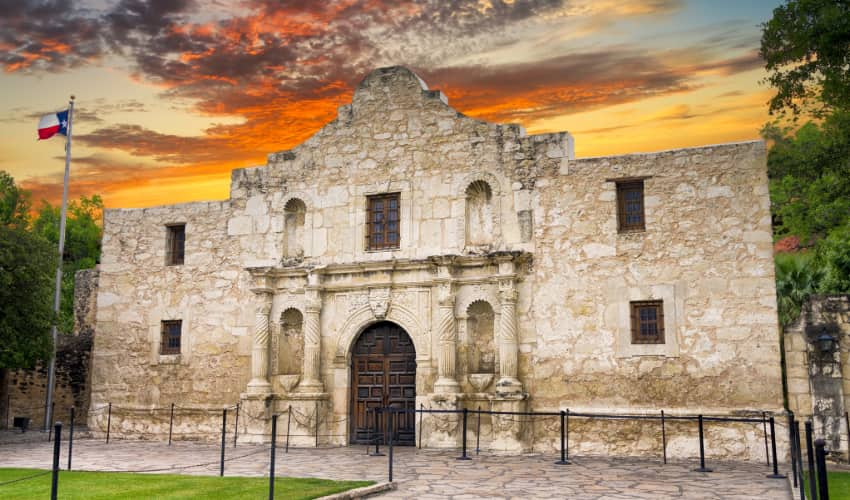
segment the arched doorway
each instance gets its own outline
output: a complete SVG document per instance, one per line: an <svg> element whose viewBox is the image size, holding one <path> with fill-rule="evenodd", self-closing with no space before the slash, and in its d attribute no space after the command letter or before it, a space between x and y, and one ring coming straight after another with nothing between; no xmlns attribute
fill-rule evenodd
<svg viewBox="0 0 850 500"><path fill-rule="evenodd" d="M351 386L351 443L367 444L372 436L374 421L374 412L366 409L390 407L410 410L415 409L415 398L416 356L413 342L404 329L392 322L383 321L369 326L359 336L352 349ZM415 413L399 413L396 414L394 443L401 445L415 445Z"/></svg>

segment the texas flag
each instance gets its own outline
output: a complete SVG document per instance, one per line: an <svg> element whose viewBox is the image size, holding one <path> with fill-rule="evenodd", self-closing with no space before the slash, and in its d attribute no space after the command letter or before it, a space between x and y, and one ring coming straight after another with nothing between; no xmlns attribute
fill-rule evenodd
<svg viewBox="0 0 850 500"><path fill-rule="evenodd" d="M67 135L68 120L69 110L65 110L55 113L42 116L39 122L38 128L39 140L47 139L58 133L63 135Z"/></svg>

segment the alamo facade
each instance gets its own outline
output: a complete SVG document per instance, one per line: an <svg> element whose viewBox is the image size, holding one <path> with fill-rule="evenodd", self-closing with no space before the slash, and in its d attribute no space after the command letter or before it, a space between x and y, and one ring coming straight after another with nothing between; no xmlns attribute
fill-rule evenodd
<svg viewBox="0 0 850 500"><path fill-rule="evenodd" d="M195 421L175 424L175 435L216 428L222 407L240 403L239 438L244 441L269 439L271 414L291 411L293 444L347 445L368 440L372 407L627 413L733 415L783 411L765 145L759 141L619 156L575 159L569 133L526 135L521 126L489 123L464 116L408 69L394 67L375 70L360 83L349 105L340 106L337 118L292 150L269 154L266 166L233 170L229 199L140 209L106 209L92 368L92 409L110 402L125 415L111 433L168 434L168 416L153 410L174 404L199 411ZM615 421L575 421L572 441L577 452L657 453L661 436L656 424ZM558 421L487 417L480 428L482 449L511 452L557 449ZM397 422L400 443L453 448L461 441L457 416L407 416ZM708 455L760 459L765 455L761 425L708 427ZM667 445L670 456L692 456L697 443L691 423L668 427ZM92 411L89 429L104 429L106 414Z"/></svg>

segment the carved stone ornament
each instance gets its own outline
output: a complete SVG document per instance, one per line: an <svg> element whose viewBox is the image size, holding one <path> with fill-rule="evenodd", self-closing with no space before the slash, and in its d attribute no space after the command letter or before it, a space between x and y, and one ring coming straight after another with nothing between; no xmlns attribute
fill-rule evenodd
<svg viewBox="0 0 850 500"><path fill-rule="evenodd" d="M381 319L385 318L389 309L391 300L391 293L389 288L369 288L369 304L375 317Z"/></svg>

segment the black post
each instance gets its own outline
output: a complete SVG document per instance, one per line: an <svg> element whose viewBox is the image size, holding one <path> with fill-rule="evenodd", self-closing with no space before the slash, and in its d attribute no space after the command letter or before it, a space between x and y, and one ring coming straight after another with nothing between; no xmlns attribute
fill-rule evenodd
<svg viewBox="0 0 850 500"><path fill-rule="evenodd" d="M237 444L238 428L239 413L240 407L240 403L237 403L236 407L235 424L234 422L235 429L234 427L233 447L235 448Z"/></svg>
<svg viewBox="0 0 850 500"><path fill-rule="evenodd" d="M171 402L170 415L169 432L168 445L170 446L172 442L173 420L175 403Z"/></svg>
<svg viewBox="0 0 850 500"><path fill-rule="evenodd" d="M422 423L424 411L424 404L420 404L419 425L419 430L418 428L419 436L419 447L421 450L422 446L422 432L423 430Z"/></svg>
<svg viewBox="0 0 850 500"><path fill-rule="evenodd" d="M560 412L560 460L555 462L555 464L562 465L566 465L571 463L566 459L565 438L565 421L566 413L563 409Z"/></svg>
<svg viewBox="0 0 850 500"><path fill-rule="evenodd" d="M108 445L110 437L111 417L112 403L111 405L111 401L108 405L108 416L107 427L106 442Z"/></svg>
<svg viewBox="0 0 850 500"><path fill-rule="evenodd" d="M272 433L271 440L270 463L269 488L269 500L274 500L275 467L276 443L277 421L278 415L274 414L272 417Z"/></svg>
<svg viewBox="0 0 850 500"><path fill-rule="evenodd" d="M288 453L290 437L291 412L291 408L290 406L287 410L287 433L285 449L285 453Z"/></svg>
<svg viewBox="0 0 850 500"><path fill-rule="evenodd" d="M459 460L471 460L471 458L467 456L467 425L468 409L464 407L463 411L462 436L462 455L456 459Z"/></svg>
<svg viewBox="0 0 850 500"><path fill-rule="evenodd" d="M388 445L389 450L388 453L388 481L392 484L393 478L393 423L394 419L390 418L389 428ZM388 414L392 417L393 410L390 408Z"/></svg>
<svg viewBox="0 0 850 500"><path fill-rule="evenodd" d="M51 500L57 500L59 467L59 462L61 438L61 432L62 426L61 422L55 422L55 434L53 460L51 490Z"/></svg>
<svg viewBox="0 0 850 500"><path fill-rule="evenodd" d="M375 415L374 428L373 439L375 442L375 451L369 455L372 456L384 456L384 454L380 452L379 446L379 442L383 436L383 432L379 433L379 422L382 410L378 406L375 410Z"/></svg>
<svg viewBox="0 0 850 500"><path fill-rule="evenodd" d="M766 412L762 411L762 416L763 430L765 450L766 460L766 465L770 466L770 457L768 449L767 425Z"/></svg>
<svg viewBox="0 0 850 500"><path fill-rule="evenodd" d="M826 452L824 448L826 442L822 439L817 439L815 442L815 453L817 472L819 496L820 500L828 500L829 498L827 474L825 458Z"/></svg>
<svg viewBox="0 0 850 500"><path fill-rule="evenodd" d="M476 455L479 455L480 449L480 435L481 413L481 409L479 404L477 411L477 417L476 440Z"/></svg>
<svg viewBox="0 0 850 500"><path fill-rule="evenodd" d="M796 442L794 435L795 421L793 413L789 412L788 418L789 440L790 456L791 468L793 480L793 487L796 488L797 486L797 475L795 442Z"/></svg>
<svg viewBox="0 0 850 500"><path fill-rule="evenodd" d="M779 474L778 470L777 453L776 449L775 428L775 419L772 415L769 420L771 437L772 458L773 462L773 473L765 477L777 479L784 479L788 477L783 474Z"/></svg>
<svg viewBox="0 0 850 500"><path fill-rule="evenodd" d="M70 420L69 439L68 460L68 464L67 469L71 470L72 461L73 439L74 428L75 414L75 409L72 405L70 412Z"/></svg>
<svg viewBox="0 0 850 500"><path fill-rule="evenodd" d="M794 430L795 438L796 460L798 465L800 500L806 500L805 497L804 476L802 458L801 441L799 421L796 421Z"/></svg>
<svg viewBox="0 0 850 500"><path fill-rule="evenodd" d="M220 476L223 476L224 472L225 449L226 429L226 418L227 410L225 407L222 411L222 421L221 444L220 472Z"/></svg>
<svg viewBox="0 0 850 500"><path fill-rule="evenodd" d="M662 436L662 440L663 464L667 464L666 447L666 434L665 419L665 415L664 410L661 410L661 418Z"/></svg>
<svg viewBox="0 0 850 500"><path fill-rule="evenodd" d="M316 401L315 404L315 447L318 448L319 435L319 410L318 401Z"/></svg>
<svg viewBox="0 0 850 500"><path fill-rule="evenodd" d="M700 457L700 467L693 470L699 472L712 472L712 469L706 468L705 464L704 445L704 432L703 417L700 413L698 416L699 443Z"/></svg>
<svg viewBox="0 0 850 500"><path fill-rule="evenodd" d="M817 500L817 486L815 466L815 459L813 447L813 430L811 421L807 421L805 424L807 455L808 466L809 486L811 500Z"/></svg>
<svg viewBox="0 0 850 500"><path fill-rule="evenodd" d="M570 411L568 407L565 411L566 415L565 426L565 460L569 463L569 421Z"/></svg>

